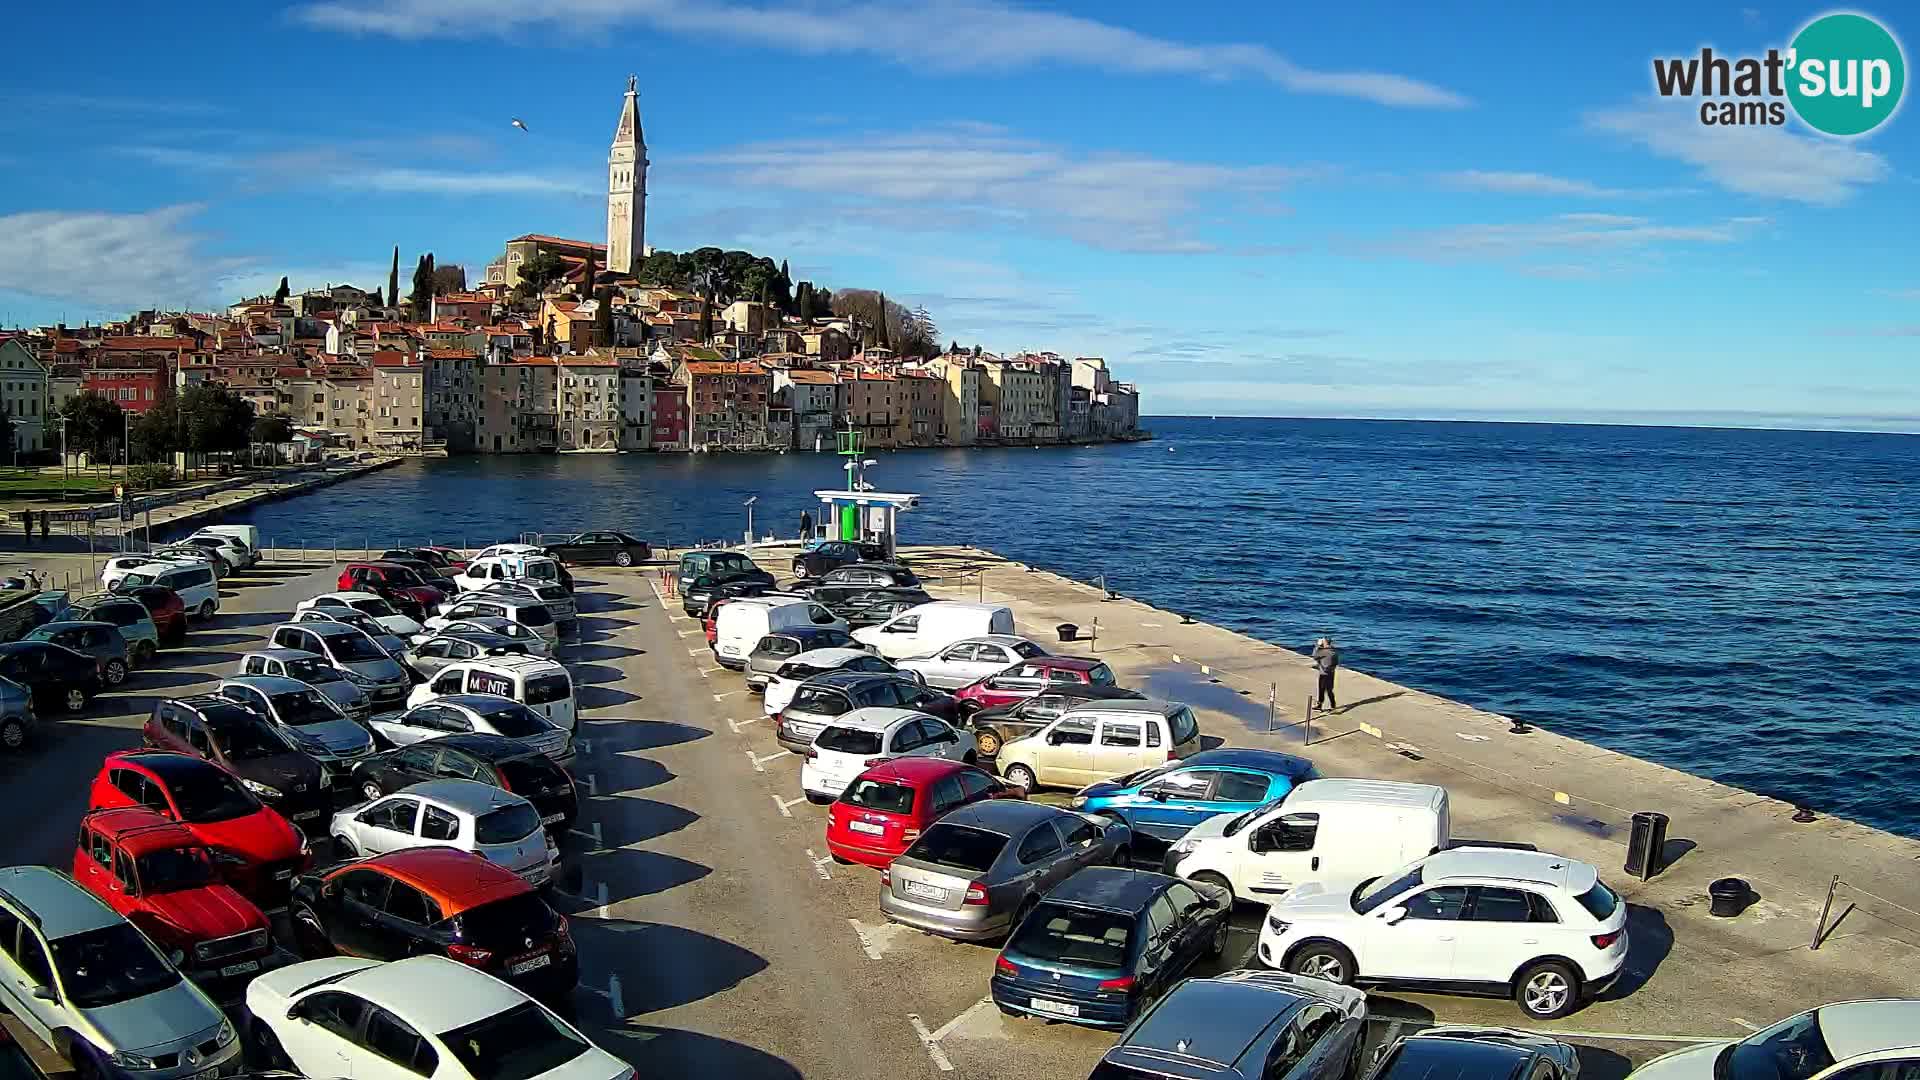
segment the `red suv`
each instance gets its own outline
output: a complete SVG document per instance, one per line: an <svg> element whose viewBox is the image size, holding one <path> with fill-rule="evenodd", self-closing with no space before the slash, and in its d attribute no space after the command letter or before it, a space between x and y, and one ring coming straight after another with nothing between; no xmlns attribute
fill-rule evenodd
<svg viewBox="0 0 1920 1080"><path fill-rule="evenodd" d="M1038 656L1014 664L996 674L977 681L953 692L964 716L984 709L1008 705L1034 695L1052 685L1069 684L1115 686L1115 676L1106 663L1093 658L1062 656Z"/></svg>
<svg viewBox="0 0 1920 1080"><path fill-rule="evenodd" d="M440 590L430 585L413 569L393 563L381 562L357 562L347 564L338 577L336 584L339 590L370 592L380 596L410 617L420 622L448 597Z"/></svg>
<svg viewBox="0 0 1920 1080"><path fill-rule="evenodd" d="M89 809L143 806L183 826L207 848L221 877L261 907L271 910L284 905L293 876L311 863L311 853L304 835L279 814L265 806L235 775L206 760L184 754L150 750L125 750L108 754L91 787Z"/></svg>
<svg viewBox="0 0 1920 1080"><path fill-rule="evenodd" d="M159 633L162 644L176 644L183 640L187 631L187 612L181 597L172 589L159 585L123 586L115 590L115 594L135 598L147 609Z"/></svg>
<svg viewBox="0 0 1920 1080"><path fill-rule="evenodd" d="M261 972L273 951L269 921L259 908L219 878L212 852L186 827L144 807L93 810L83 818L73 864L73 878L158 943L187 975L203 985L248 979Z"/></svg>
<svg viewBox="0 0 1920 1080"><path fill-rule="evenodd" d="M830 809L825 842L835 860L884 869L911 846L930 823L957 807L986 799L1026 797L1022 789L1003 782L976 767L942 759L913 757L893 759L871 767L856 777Z"/></svg>

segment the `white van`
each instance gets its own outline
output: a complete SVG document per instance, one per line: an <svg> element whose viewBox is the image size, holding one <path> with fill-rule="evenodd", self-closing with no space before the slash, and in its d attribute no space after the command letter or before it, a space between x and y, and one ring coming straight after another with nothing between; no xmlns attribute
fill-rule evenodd
<svg viewBox="0 0 1920 1080"><path fill-rule="evenodd" d="M743 669L760 640L768 634L798 627L817 627L847 630L849 625L821 604L797 598L736 598L719 608L716 616L714 649L716 657L722 666L735 670Z"/></svg>
<svg viewBox="0 0 1920 1080"><path fill-rule="evenodd" d="M213 569L209 563L170 562L136 568L119 577L118 588L148 585L158 585L172 590L179 595L187 613L202 620L211 617L219 608L219 590Z"/></svg>
<svg viewBox="0 0 1920 1080"><path fill-rule="evenodd" d="M1450 846L1450 812L1447 791L1439 786L1361 779L1317 779L1298 785L1280 800L1238 815L1219 815L1202 821L1168 849L1164 865L1166 873L1228 887L1237 900L1265 905L1303 882L1328 878L1355 878L1384 873Z"/></svg>
<svg viewBox="0 0 1920 1080"><path fill-rule="evenodd" d="M929 654L963 638L991 635L1016 634L1012 610L1004 605L951 601L935 601L914 607L878 625L853 631L855 639L875 648L881 656L890 659L901 659Z"/></svg>
<svg viewBox="0 0 1920 1080"><path fill-rule="evenodd" d="M577 718L574 685L565 667L557 661L532 656L510 655L489 656L451 663L440 669L428 683L413 687L406 701L407 708L413 708L442 696L464 694L489 694L517 701L569 733L576 730Z"/></svg>

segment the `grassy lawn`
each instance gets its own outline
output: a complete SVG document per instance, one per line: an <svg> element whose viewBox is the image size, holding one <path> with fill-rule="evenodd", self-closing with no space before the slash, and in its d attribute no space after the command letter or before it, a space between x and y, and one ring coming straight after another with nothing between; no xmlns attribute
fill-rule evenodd
<svg viewBox="0 0 1920 1080"><path fill-rule="evenodd" d="M62 475L57 471L47 473L36 470L14 469L0 469L0 495L22 490L37 490L58 489L62 487ZM118 479L114 477L104 476L97 477L75 471L67 476L66 487L73 491L110 491Z"/></svg>

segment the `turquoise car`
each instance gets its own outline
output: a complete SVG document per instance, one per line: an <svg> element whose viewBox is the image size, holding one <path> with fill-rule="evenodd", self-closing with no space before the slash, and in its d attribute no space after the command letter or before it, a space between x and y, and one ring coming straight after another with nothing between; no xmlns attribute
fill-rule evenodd
<svg viewBox="0 0 1920 1080"><path fill-rule="evenodd" d="M1076 794L1072 808L1124 820L1139 835L1170 844L1207 817L1248 811L1287 794L1295 785L1320 777L1313 764L1305 758L1279 752L1253 749L1221 748L1088 786Z"/></svg>

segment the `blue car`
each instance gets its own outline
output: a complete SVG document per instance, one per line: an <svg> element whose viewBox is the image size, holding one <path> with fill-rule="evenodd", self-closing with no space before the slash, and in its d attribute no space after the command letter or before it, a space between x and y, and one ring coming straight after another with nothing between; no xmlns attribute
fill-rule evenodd
<svg viewBox="0 0 1920 1080"><path fill-rule="evenodd" d="M1246 812L1287 794L1297 785L1320 776L1311 762L1304 758L1279 752L1238 748L1221 748L1085 787L1073 798L1073 809L1115 817L1126 822L1136 834L1167 843L1177 840L1201 821L1216 815Z"/></svg>

